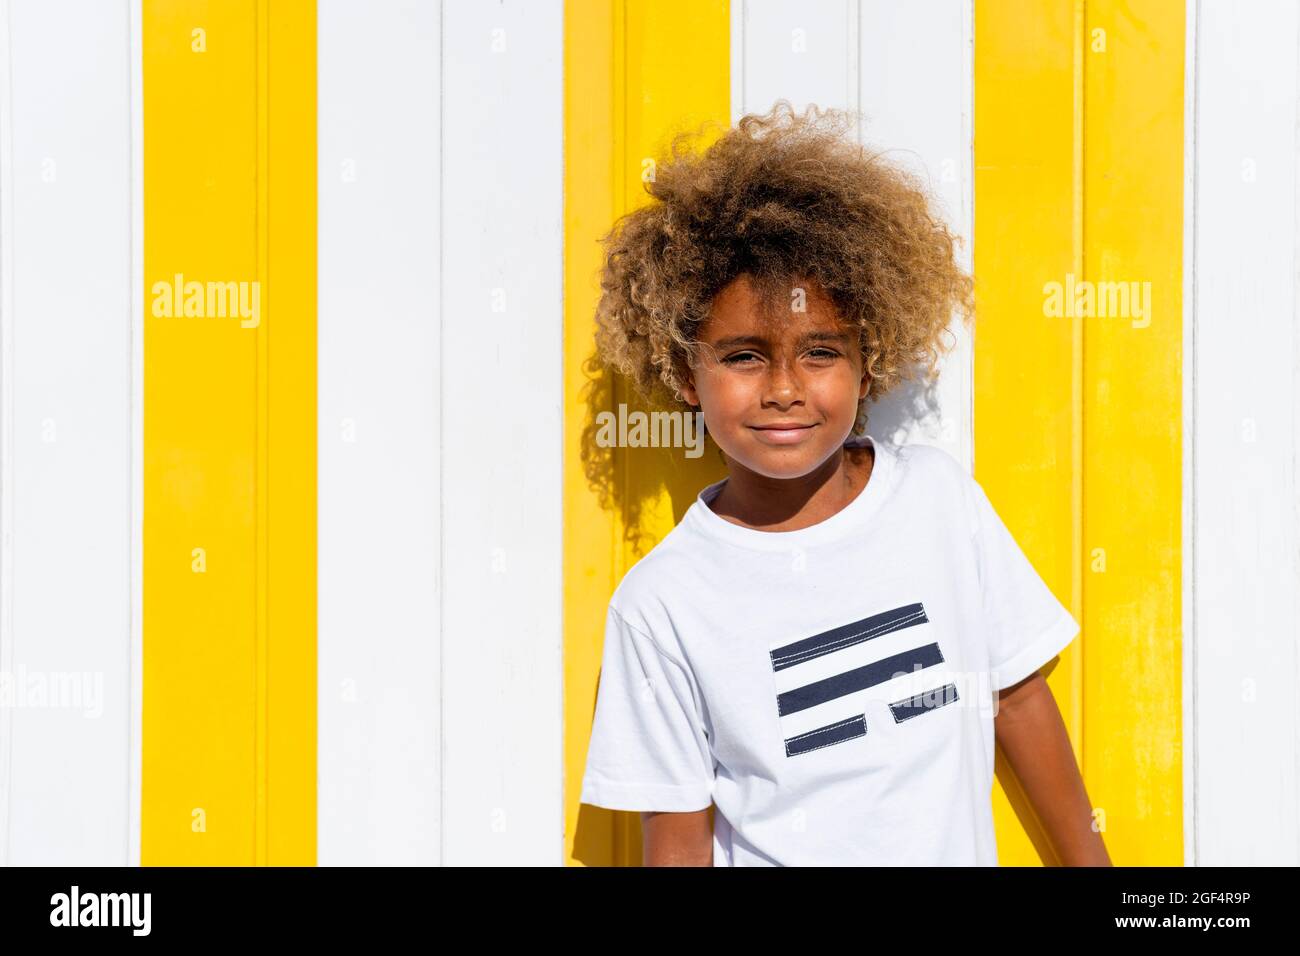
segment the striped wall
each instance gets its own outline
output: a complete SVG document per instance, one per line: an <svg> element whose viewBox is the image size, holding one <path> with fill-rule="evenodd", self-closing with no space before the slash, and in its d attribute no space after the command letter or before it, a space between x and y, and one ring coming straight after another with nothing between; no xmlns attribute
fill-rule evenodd
<svg viewBox="0 0 1300 956"><path fill-rule="evenodd" d="M0 0L0 862L16 865L631 864L641 858L637 818L576 803L597 684L605 603L623 573L722 471L714 455L675 469L654 449L621 451L604 465L604 491L588 487L579 448L592 411L636 400L621 382L588 372L600 234L643 199L642 170L675 131L766 109L778 98L860 111L859 135L927 177L977 276L978 323L947 358L937 387L893 396L872 411L873 435L939 445L967 464L1084 633L1049 674L1116 864L1296 864L1297 640L1300 635L1300 346L1296 172L1300 19L1294 0L1141 0L696 0L299 0ZM1045 288L1068 281L1150 282L1150 312L1109 317L1049 314ZM1003 767L994 794L1000 858L1006 864L1053 862ZM258 312L213 314L227 289L257 296Z"/></svg>
<svg viewBox="0 0 1300 956"><path fill-rule="evenodd" d="M562 4L92 2L15 0L0 5L5 86L0 117L3 361L3 672L66 684L71 703L0 710L0 858L9 863L284 864L558 862L561 851L560 460ZM208 314L207 282L258 282L259 314ZM177 273L205 286L189 315L154 305ZM533 122L529 131L499 121L515 108ZM448 100L446 86L475 94Z"/></svg>

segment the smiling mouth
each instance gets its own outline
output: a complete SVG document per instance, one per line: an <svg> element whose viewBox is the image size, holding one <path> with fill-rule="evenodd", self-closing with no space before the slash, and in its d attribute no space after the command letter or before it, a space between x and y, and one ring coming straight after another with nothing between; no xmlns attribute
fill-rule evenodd
<svg viewBox="0 0 1300 956"><path fill-rule="evenodd" d="M784 445L800 443L816 427L817 423L806 424L802 423L779 423L774 425L750 426L758 436L762 436L759 440L766 444Z"/></svg>

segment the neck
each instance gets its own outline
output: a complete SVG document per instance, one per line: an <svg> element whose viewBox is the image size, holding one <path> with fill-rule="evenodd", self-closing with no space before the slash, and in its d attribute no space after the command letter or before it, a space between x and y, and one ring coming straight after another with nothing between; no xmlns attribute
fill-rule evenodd
<svg viewBox="0 0 1300 956"><path fill-rule="evenodd" d="M732 523L759 530L782 531L798 530L824 521L851 503L867 484L874 466L874 451L864 448L847 450L841 447L808 474L794 478L773 478L751 470L727 456L729 476L722 490L709 504L711 510Z"/></svg>

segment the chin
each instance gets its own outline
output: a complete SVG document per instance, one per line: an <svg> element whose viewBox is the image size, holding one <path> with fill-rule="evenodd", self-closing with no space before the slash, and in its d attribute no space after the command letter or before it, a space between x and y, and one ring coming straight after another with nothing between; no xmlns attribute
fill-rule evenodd
<svg viewBox="0 0 1300 956"><path fill-rule="evenodd" d="M741 456L732 456L751 471L775 479L790 479L803 477L813 471L824 462L835 449L826 449L792 446L784 449L764 447L760 449L750 449L748 454Z"/></svg>

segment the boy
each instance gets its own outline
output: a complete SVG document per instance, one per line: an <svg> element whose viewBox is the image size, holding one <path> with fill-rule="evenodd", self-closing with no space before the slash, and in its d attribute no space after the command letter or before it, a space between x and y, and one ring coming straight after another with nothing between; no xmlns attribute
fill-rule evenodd
<svg viewBox="0 0 1300 956"><path fill-rule="evenodd" d="M703 489L677 526L626 574L610 600L601 677L581 799L591 805L642 812L645 860L652 865L997 865L991 808L995 736L1064 865L1110 865L1058 709L1038 669L1068 645L1080 628L1029 564L975 480L945 451L925 445L892 446L864 433L867 394L884 394L927 357L933 374L938 342L955 307L969 319L971 283L954 262L951 237L913 179L818 124L815 111L782 126L778 106L768 117L748 116L700 157L674 155L648 187L658 202L632 213L609 235L596 337L602 358L656 398L699 410L728 467L728 477Z"/></svg>

